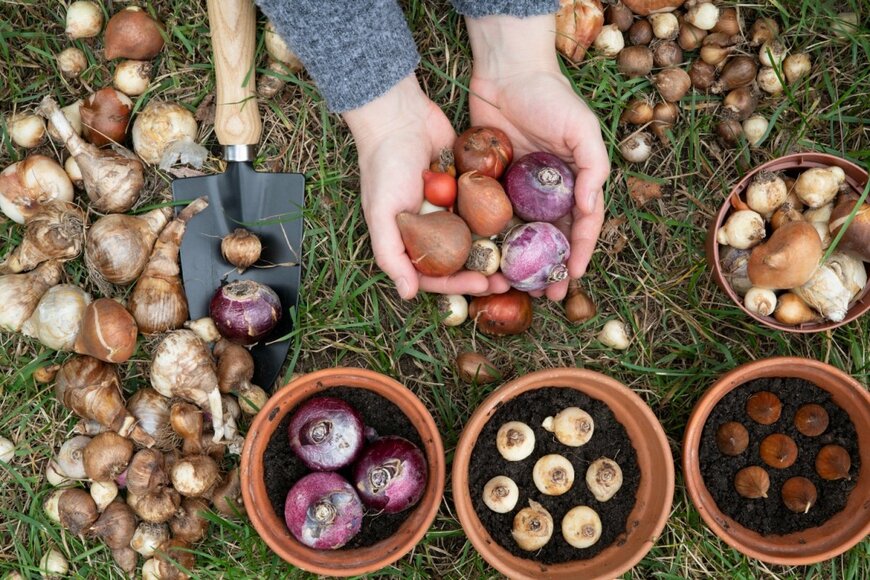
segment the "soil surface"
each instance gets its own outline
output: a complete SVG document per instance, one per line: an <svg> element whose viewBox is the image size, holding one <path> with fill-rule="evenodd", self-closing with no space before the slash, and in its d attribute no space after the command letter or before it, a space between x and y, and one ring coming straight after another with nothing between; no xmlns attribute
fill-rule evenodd
<svg viewBox="0 0 870 580"><path fill-rule="evenodd" d="M426 451L419 434L408 419L394 403L369 390L360 388L337 387L322 390L314 397L329 396L344 400L360 413L366 426L374 428L379 436L394 435L403 437L414 443L425 455ZM293 452L290 447L287 429L293 414L289 412L285 415L269 442L263 457L265 484L270 501L279 519L284 522L284 507L287 494L296 481L311 472ZM393 515L367 509L360 532L340 550L371 546L391 536L417 507ZM346 469L338 472L350 481L352 470Z"/></svg>
<svg viewBox="0 0 870 580"><path fill-rule="evenodd" d="M476 513L494 540L515 556L548 564L560 563L591 558L613 543L624 541L624 534L638 523L626 521L635 504L640 475L635 451L624 428L605 404L573 389L550 387L525 393L501 406L483 428L471 455L469 470L469 487ZM529 499L538 502L550 512L554 521L554 535L543 548L535 552L524 551L517 546L511 534L513 519L520 510L529 506ZM579 447L570 447L563 444L541 426L544 419L572 406L580 407L592 416L595 430L589 442ZM572 463L575 471L574 484L568 492L559 496L545 496L535 487L532 474L535 463L542 456L553 453L563 455ZM581 505L589 506L597 512L602 522L602 533L598 542L589 548L579 549L567 544L561 533L562 517L572 508ZM496 449L496 434L500 426L508 421L521 421L530 426L535 433L535 449L527 459L515 462L506 461ZM600 503L587 488L585 476L588 465L604 455L618 463L623 473L623 485L611 499ZM509 476L519 487L519 501L511 512L499 515L486 507L481 498L484 486L491 478L500 475Z"/></svg>
<svg viewBox="0 0 870 580"><path fill-rule="evenodd" d="M699 456L700 468L705 485L721 511L745 527L765 535L781 535L795 532L820 525L845 507L849 494L856 484L855 480L827 481L818 476L814 467L816 454L824 445L835 444L842 446L849 452L851 459L850 473L857 474L860 468L856 431L847 413L833 402L828 392L805 380L792 378L766 379L751 381L731 391L714 407L702 434ZM775 433L782 433L792 438L798 446L798 456L793 465L784 469L768 467L759 456L760 442L767 436ZM806 477L816 486L817 500L807 513L793 513L781 501L780 490L785 480L796 476ZM768 473L771 482L767 498L747 499L740 496L733 486L734 476L740 469L753 465L762 466ZM745 414L746 399L758 391L769 391L777 395L783 404L780 418L771 425L759 425ZM741 422L749 431L749 444L746 450L738 456L732 457L722 454L717 447L715 436L720 425L730 421ZM794 425L794 416L797 409L808 402L821 405L829 414L829 424L825 432L815 437L808 437L800 433Z"/></svg>

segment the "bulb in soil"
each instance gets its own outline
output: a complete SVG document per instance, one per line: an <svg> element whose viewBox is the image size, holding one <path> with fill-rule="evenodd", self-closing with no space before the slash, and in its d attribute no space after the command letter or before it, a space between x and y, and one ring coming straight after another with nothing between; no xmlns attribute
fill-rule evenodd
<svg viewBox="0 0 870 580"><path fill-rule="evenodd" d="M795 415L794 420L795 426L799 432L806 436L813 437L820 435L827 429L829 422L829 417L827 412L822 406L815 404L805 404L798 409Z"/></svg>
<svg viewBox="0 0 870 580"><path fill-rule="evenodd" d="M565 540L569 545L580 549L589 547L597 543L600 538L602 531L602 524L600 518L595 510L587 506L578 506L573 508L563 517L562 524L562 533Z"/></svg>
<svg viewBox="0 0 870 580"><path fill-rule="evenodd" d="M752 466L740 470L736 475L734 481L735 488L739 495L745 498L750 499L767 498L770 485L769 475L763 468L756 466Z"/></svg>
<svg viewBox="0 0 870 580"><path fill-rule="evenodd" d="M605 502L612 498L619 490L623 483L623 476L620 466L614 461L605 457L601 457L593 462L586 471L586 480L587 486L598 501Z"/></svg>
<svg viewBox="0 0 870 580"><path fill-rule="evenodd" d="M841 446L832 444L824 446L818 453L815 460L815 469L819 476L828 481L834 481L842 479L849 479L849 471L851 467L851 459L848 452Z"/></svg>
<svg viewBox="0 0 870 580"><path fill-rule="evenodd" d="M524 508L517 513L513 521L512 536L520 548L527 551L535 551L547 544L552 536L554 526L552 516L542 505L529 499L529 507Z"/></svg>
<svg viewBox="0 0 870 580"><path fill-rule="evenodd" d="M762 440L760 447L760 456L766 464L774 468L783 469L790 467L796 461L798 454L797 446L793 440L785 434L770 434Z"/></svg>
<svg viewBox="0 0 870 580"><path fill-rule="evenodd" d="M724 454L730 456L736 456L741 454L747 448L749 441L749 435L747 429L741 424L737 422L728 422L721 425L717 431L716 440L718 449Z"/></svg>
<svg viewBox="0 0 870 580"><path fill-rule="evenodd" d="M756 422L763 425L770 425L774 423L779 419L782 408L782 404L779 398L773 393L766 391L761 391L752 395L747 399L746 408L747 415Z"/></svg>
<svg viewBox="0 0 870 580"><path fill-rule="evenodd" d="M549 454L540 458L536 463L533 469L533 480L538 490L545 495L557 496L566 493L573 485L575 473L572 464L563 456L556 454Z"/></svg>
<svg viewBox="0 0 870 580"><path fill-rule="evenodd" d="M808 513L811 508L815 503L817 498L817 491L815 486L809 479L802 477L792 477L784 482L781 491L781 495L783 502L790 511L797 513Z"/></svg>
<svg viewBox="0 0 870 580"><path fill-rule="evenodd" d="M587 443L591 438L594 431L594 421L588 413L578 407L567 407L552 417L547 417L542 424L544 429L555 434L557 440L566 445L573 447L578 447Z"/></svg>
<svg viewBox="0 0 870 580"><path fill-rule="evenodd" d="M484 486L483 495L484 504L491 510L497 513L507 513L513 510L519 498L519 492L517 484L507 476L496 476L488 481Z"/></svg>
<svg viewBox="0 0 870 580"><path fill-rule="evenodd" d="M533 452L535 445L535 435L531 428L527 425L521 422L515 421L504 423L499 429L496 436L496 444L499 452L507 461L520 461L526 458Z"/></svg>

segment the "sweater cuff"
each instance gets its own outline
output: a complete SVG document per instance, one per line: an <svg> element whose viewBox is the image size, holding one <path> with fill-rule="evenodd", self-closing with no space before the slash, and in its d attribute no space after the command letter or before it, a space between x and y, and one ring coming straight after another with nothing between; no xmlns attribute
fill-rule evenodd
<svg viewBox="0 0 870 580"><path fill-rule="evenodd" d="M419 61L419 56L403 14L395 0L358 0L352 3L336 0L257 0L258 5L274 25L279 34L297 55L317 85L331 111L340 113L360 107L385 93L415 69Z"/></svg>
<svg viewBox="0 0 870 580"><path fill-rule="evenodd" d="M503 15L519 17L525 17L555 13L559 7L559 0L452 0L455 10L462 15L473 18L478 18L493 15Z"/></svg>

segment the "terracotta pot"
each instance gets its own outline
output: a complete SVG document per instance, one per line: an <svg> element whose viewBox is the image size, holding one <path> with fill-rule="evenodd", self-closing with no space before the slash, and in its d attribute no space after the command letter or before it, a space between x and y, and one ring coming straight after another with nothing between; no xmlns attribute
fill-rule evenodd
<svg viewBox="0 0 870 580"><path fill-rule="evenodd" d="M513 579L613 579L637 564L652 547L664 527L670 511L674 488L674 466L667 439L661 426L652 411L640 397L617 381L599 373L577 368L560 368L535 372L507 383L491 394L474 413L465 427L457 447L452 469L453 493L458 517L470 541L487 562L502 573ZM635 449L641 476L635 505L628 517L629 522L640 522L636 527L629 527L617 541L592 558L557 564L545 565L530 559L516 557L494 541L478 517L474 509L468 483L468 469L473 448L483 427L502 404L528 391L545 387L559 387L577 390L606 404L624 427Z"/></svg>
<svg viewBox="0 0 870 580"><path fill-rule="evenodd" d="M445 482L445 460L442 440L432 417L416 395L397 381L373 371L355 368L335 368L314 372L295 379L276 392L257 415L247 435L241 458L241 475L242 495L248 516L260 536L276 554L293 565L313 573L332 576L354 576L375 571L391 564L411 550L426 533L434 519L442 499ZM262 458L272 434L284 417L303 401L329 388L338 386L365 389L375 392L397 405L417 430L423 443L429 474L426 490L418 505L409 512L406 520L392 536L372 546L354 549L314 550L298 542L289 532L282 517L276 515L266 491Z"/></svg>
<svg viewBox="0 0 870 580"><path fill-rule="evenodd" d="M838 323L829 321L805 323L800 325L787 325L781 323L771 316L761 316L746 309L741 298L736 294L724 278L721 271L719 245L716 241L718 231L732 210L732 200L736 198L742 199L743 192L756 174L762 171L782 171L815 167L838 166L844 170L847 184L858 194L862 192L868 180L868 172L850 161L832 155L819 153L797 153L774 159L757 167L745 176L736 184L715 218L709 226L705 246L707 260L714 280L739 308L752 318L769 328L798 333L812 333L833 329L853 321L870 309L870 283L862 292L847 313L844 319Z"/></svg>
<svg viewBox="0 0 870 580"><path fill-rule="evenodd" d="M685 480L690 498L709 528L730 546L751 557L770 563L790 566L815 564L845 552L870 534L870 395L864 387L847 374L831 366L814 360L794 357L775 357L745 364L727 373L712 386L695 406L686 429L682 460ZM699 447L704 426L713 408L730 391L751 380L771 377L791 377L804 379L829 392L834 403L847 412L856 429L861 464L855 487L849 497L845 508L820 526L789 534L764 536L743 526L720 511L705 485L701 475L699 461Z"/></svg>

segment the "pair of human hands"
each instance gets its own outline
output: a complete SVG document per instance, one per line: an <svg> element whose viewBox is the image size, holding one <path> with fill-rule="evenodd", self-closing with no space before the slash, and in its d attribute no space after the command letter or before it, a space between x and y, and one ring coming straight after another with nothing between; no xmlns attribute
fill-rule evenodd
<svg viewBox="0 0 870 580"><path fill-rule="evenodd" d="M476 272L464 271L445 277L430 277L418 273L406 253L396 222L399 212L418 212L423 200L421 174L445 147L452 147L456 133L441 109L427 97L412 74L395 85L389 92L361 108L344 114L355 138L359 157L363 211L369 228L374 256L379 267L394 281L399 295L405 299L413 298L420 290L434 293L479 295L504 292L510 287L507 281L500 273L488 277ZM469 106L472 125L495 127L505 132L511 140L515 158L534 151L549 151L568 163L575 175L575 203L570 234L571 253L568 264L569 278L580 278L586 270L603 223L604 211L603 188L610 166L597 118L577 95L559 69L553 49L552 58L530 59L511 67L509 74L495 67L477 67L477 57L471 81ZM557 301L566 295L568 279L548 287L544 294ZM490 41L484 46L495 48Z"/></svg>

